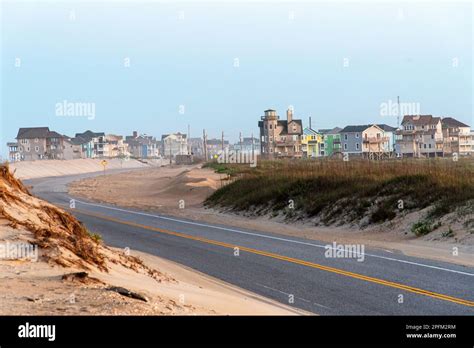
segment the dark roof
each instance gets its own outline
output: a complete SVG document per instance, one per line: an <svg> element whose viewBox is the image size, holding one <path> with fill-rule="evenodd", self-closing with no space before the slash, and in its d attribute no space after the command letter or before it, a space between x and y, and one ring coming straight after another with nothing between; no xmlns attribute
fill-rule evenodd
<svg viewBox="0 0 474 348"><path fill-rule="evenodd" d="M268 110L264 110L264 112L273 111L277 111L274 109L266 109Z"/></svg>
<svg viewBox="0 0 474 348"><path fill-rule="evenodd" d="M49 132L49 127L29 127L25 128L20 128L17 135L16 139L26 139L43 138L47 138L50 131Z"/></svg>
<svg viewBox="0 0 474 348"><path fill-rule="evenodd" d="M86 131L82 133L77 133L76 132L75 137L81 137L85 139L90 141L92 138L96 138L101 136L105 136L105 133L103 132L93 132L89 130Z"/></svg>
<svg viewBox="0 0 474 348"><path fill-rule="evenodd" d="M447 118L443 118L442 121L443 126L454 127L469 127L469 126L451 117L445 117Z"/></svg>
<svg viewBox="0 0 474 348"><path fill-rule="evenodd" d="M50 131L47 136L47 138L67 138L67 137L60 134L54 131Z"/></svg>
<svg viewBox="0 0 474 348"><path fill-rule="evenodd" d="M366 129L372 126L370 125L350 125L348 126L347 126L340 131L340 133L361 132L362 132Z"/></svg>
<svg viewBox="0 0 474 348"><path fill-rule="evenodd" d="M48 127L34 127L32 128L20 128L17 135L16 139L27 139L44 138L42 139L49 138L69 138L54 131L50 131Z"/></svg>
<svg viewBox="0 0 474 348"><path fill-rule="evenodd" d="M389 126L385 124L372 124L370 125L353 125L347 126L343 129L338 132L343 133L358 132L362 132L368 128L374 126L376 126L387 132L391 132L396 131L396 128Z"/></svg>
<svg viewBox="0 0 474 348"><path fill-rule="evenodd" d="M70 140L73 145L81 145L89 142L90 140L83 138L79 136L80 137L71 138Z"/></svg>
<svg viewBox="0 0 474 348"><path fill-rule="evenodd" d="M442 119L439 117L434 117L431 115L405 115L402 121L402 124L408 122L412 123L416 125L423 125L436 124Z"/></svg>
<svg viewBox="0 0 474 348"><path fill-rule="evenodd" d="M397 128L384 124L378 124L376 125L385 131L390 132L396 131Z"/></svg>

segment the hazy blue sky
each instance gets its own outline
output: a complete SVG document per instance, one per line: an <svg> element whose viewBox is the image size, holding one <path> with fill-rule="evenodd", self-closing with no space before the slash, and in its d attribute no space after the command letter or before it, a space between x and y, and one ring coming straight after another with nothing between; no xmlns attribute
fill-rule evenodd
<svg viewBox="0 0 474 348"><path fill-rule="evenodd" d="M5 142L13 140L20 126L45 126L68 135L89 129L108 133L129 134L134 130L156 136L173 131L185 131L190 123L192 136L199 136L205 127L211 137L219 136L222 129L234 141L241 130L245 135L258 134L257 122L266 108L275 108L283 118L288 105L294 105L296 118L302 118L306 126L309 115L313 120L313 128L326 128L351 124L384 123L396 125L396 117L380 116L380 104L400 96L402 102L420 103L421 113L453 117L473 125L473 12L471 3L420 3L406 2L383 4L371 2L326 4L322 3L165 3L123 2L117 3L39 2L7 2L2 4L1 71L1 154L5 157ZM95 103L95 118L56 116L55 104L63 101ZM123 66L126 58L130 58L130 67ZM21 66L15 67L16 58L21 59ZM234 66L235 57L239 59L239 67ZM184 105L184 114L180 113L180 105ZM452 66L456 58L459 66ZM350 65L343 65L345 58Z"/></svg>

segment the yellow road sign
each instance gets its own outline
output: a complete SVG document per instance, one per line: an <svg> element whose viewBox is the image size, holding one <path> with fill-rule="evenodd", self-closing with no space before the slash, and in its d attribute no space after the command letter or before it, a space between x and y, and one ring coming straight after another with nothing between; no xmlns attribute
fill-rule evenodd
<svg viewBox="0 0 474 348"><path fill-rule="evenodd" d="M100 163L105 167L108 163L106 160L102 160Z"/></svg>

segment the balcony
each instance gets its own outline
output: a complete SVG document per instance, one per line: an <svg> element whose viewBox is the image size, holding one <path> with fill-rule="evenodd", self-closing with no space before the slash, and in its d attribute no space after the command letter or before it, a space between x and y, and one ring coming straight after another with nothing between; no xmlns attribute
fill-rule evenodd
<svg viewBox="0 0 474 348"><path fill-rule="evenodd" d="M291 140L287 140L285 141L276 141L274 142L275 146L293 146L297 144L299 142Z"/></svg>
<svg viewBox="0 0 474 348"><path fill-rule="evenodd" d="M363 140L364 143L382 143L390 141L388 137L365 137Z"/></svg>

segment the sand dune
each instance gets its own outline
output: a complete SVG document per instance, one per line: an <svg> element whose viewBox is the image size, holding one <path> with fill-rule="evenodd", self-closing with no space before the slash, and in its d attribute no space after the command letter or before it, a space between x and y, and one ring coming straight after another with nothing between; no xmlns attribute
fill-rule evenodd
<svg viewBox="0 0 474 348"><path fill-rule="evenodd" d="M101 163L102 159L78 159L76 160L55 160L27 161L17 162L10 164L10 169L18 179L29 179L45 177L60 176L87 173L103 171L103 167ZM161 166L161 160L154 160L140 161L133 159L125 160L115 159L107 159L106 172L114 169L139 168L146 168L152 166Z"/></svg>

